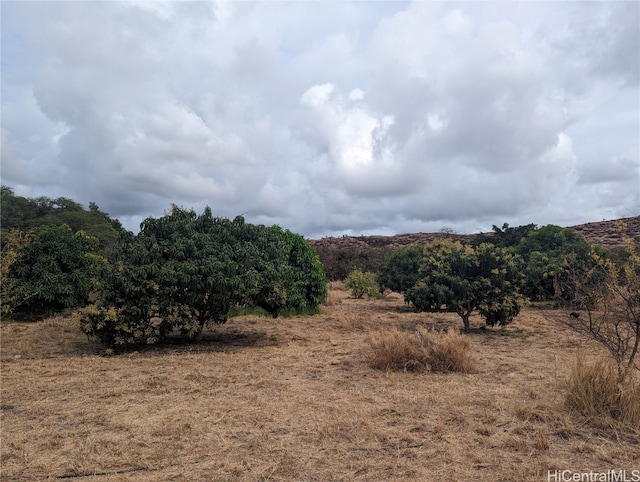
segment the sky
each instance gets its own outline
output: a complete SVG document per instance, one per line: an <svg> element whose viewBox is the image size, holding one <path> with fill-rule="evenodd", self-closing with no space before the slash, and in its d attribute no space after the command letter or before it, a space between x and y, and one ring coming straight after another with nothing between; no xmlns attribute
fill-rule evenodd
<svg viewBox="0 0 640 482"><path fill-rule="evenodd" d="M135 233L144 218L162 216L174 204L200 212L209 205L214 215L231 218L242 214L247 222L284 227L314 240L326 236L436 232L444 229L462 233L489 232L493 225L554 224L563 226L640 215L640 1L619 2L287 1L43 1L1 1L1 180L20 197L68 197L88 207L90 201Z"/></svg>

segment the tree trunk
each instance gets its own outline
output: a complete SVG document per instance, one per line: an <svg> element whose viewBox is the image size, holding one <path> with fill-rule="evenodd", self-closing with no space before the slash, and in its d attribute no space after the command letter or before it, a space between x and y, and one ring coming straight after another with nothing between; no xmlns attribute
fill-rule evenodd
<svg viewBox="0 0 640 482"><path fill-rule="evenodd" d="M469 322L470 312L469 314L468 312L461 315L463 321L465 334L470 332L470 320Z"/></svg>

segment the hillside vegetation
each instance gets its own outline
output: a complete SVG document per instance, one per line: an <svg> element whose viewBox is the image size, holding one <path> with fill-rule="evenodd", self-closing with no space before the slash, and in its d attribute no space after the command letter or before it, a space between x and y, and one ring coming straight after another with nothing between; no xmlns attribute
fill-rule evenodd
<svg viewBox="0 0 640 482"><path fill-rule="evenodd" d="M395 250L414 245L424 246L435 241L445 239L473 243L479 236L490 237L494 233L460 234L448 232L438 232L436 233L415 233L386 236L375 235L369 236L351 236L329 237L308 241L318 253L324 265L329 279L336 280L343 280L355 267L366 271L378 272L383 260ZM634 240L636 244L640 244L640 216L597 222L573 226L566 228L584 238L586 242L593 246L598 245L610 250L623 247L626 239ZM624 222L626 226L624 230L620 230L620 222Z"/></svg>

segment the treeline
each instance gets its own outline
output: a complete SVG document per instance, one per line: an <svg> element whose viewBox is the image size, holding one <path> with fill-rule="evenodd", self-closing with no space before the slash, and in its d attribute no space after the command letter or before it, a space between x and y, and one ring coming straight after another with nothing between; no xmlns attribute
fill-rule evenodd
<svg viewBox="0 0 640 482"><path fill-rule="evenodd" d="M96 203L90 202L88 211L83 205L69 198L59 197L54 199L46 197L30 198L15 195L13 188L3 185L1 189L0 242L3 246L8 233L12 230L26 232L31 229L46 226L67 226L74 232L82 231L97 240L98 248L108 254L109 250L113 247L121 233L125 231L119 220L110 218L108 214L100 210Z"/></svg>
<svg viewBox="0 0 640 482"><path fill-rule="evenodd" d="M438 285L425 274L423 245L400 249L387 246L333 248L316 244L314 248L300 236L277 227L252 226L239 217L233 221L213 217L209 208L201 215L173 206L170 213L158 219L149 218L143 222L141 232L135 236L91 202L88 210L72 199L43 197L32 199L16 196L11 188L2 186L2 314L32 317L44 316L64 309L86 306L94 300L93 329L84 323L87 331L109 343L140 337L98 333L113 316L114 306L125 314L130 307L137 314L139 326L132 332L146 334L150 340L163 338L151 324L151 319L175 320L169 324L174 329L189 318L199 320L191 332L198 333L209 321L222 322L233 306L257 306L274 315L286 310L314 309L324 297L324 280L344 280L356 269L376 275L381 288L388 287L409 295L407 299L417 306L421 303L438 307L438 295L413 286L417 280L427 285ZM575 266L586 266L594 255L611 258L625 256L624 251L612 253L590 245L572 230L553 225L538 227L534 224L512 227L505 223L501 227L493 226L493 232L455 241L477 253L494 253L484 246L489 244L500 250L499 258L513 257L513 265L523 278L517 291L531 301L553 300L568 306L576 301ZM445 256L475 263L468 250L460 248L460 254ZM171 301L176 285L185 287L176 305ZM195 308L194 303L210 303L217 299L215 308ZM491 269L504 269L501 264Z"/></svg>
<svg viewBox="0 0 640 482"><path fill-rule="evenodd" d="M569 264L585 263L592 254L592 246L581 236L572 230L554 225L538 226L534 224L511 227L506 223L499 227L494 225L491 233L477 235L461 240L453 234L450 239L472 247L488 243L507 250L518 256L520 269L525 277L522 293L532 301L553 300L570 304L575 297L569 272ZM314 246L324 266L327 280L343 280L355 269L380 275L382 269L390 258L397 258L396 253L414 252L423 248L423 244L402 248L387 246L379 247L343 246L334 248L326 244ZM624 249L607 251L597 245L594 249L613 257L624 256ZM444 240L449 237L441 236Z"/></svg>

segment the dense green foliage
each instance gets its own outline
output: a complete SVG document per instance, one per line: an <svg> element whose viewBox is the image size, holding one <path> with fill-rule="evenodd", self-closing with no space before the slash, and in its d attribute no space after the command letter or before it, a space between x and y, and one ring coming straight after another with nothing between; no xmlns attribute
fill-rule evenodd
<svg viewBox="0 0 640 482"><path fill-rule="evenodd" d="M512 247L517 245L521 239L527 236L531 232L537 229L537 226L533 223L516 227L510 227L508 223L504 223L501 229L494 224L492 228L493 233L489 235L485 234L478 235L474 241L474 244L489 243L493 244L499 247Z"/></svg>
<svg viewBox="0 0 640 482"><path fill-rule="evenodd" d="M425 246L419 264L416 283L404 290L405 300L411 303L420 311L448 311L457 313L463 320L465 331L469 331L469 316L477 309L488 325L504 325L510 323L519 312L526 299L519 293L523 282L520 258L508 249L500 248L488 243L472 246L448 240L440 240ZM415 253L405 252L405 257L396 257L401 261L414 260ZM392 270L391 262L386 268Z"/></svg>
<svg viewBox="0 0 640 482"><path fill-rule="evenodd" d="M16 196L11 188L7 186L1 186L1 240L4 245L5 235L12 229L17 229L24 232L34 227L55 225L60 226L65 225L71 228L73 232L82 231L98 240L100 249L108 255L110 249L116 242L119 235L124 229L119 221L111 218L105 213L101 211L95 203L90 203L89 210L85 210L82 205L70 199L62 197L52 199L45 197L34 199Z"/></svg>
<svg viewBox="0 0 640 482"><path fill-rule="evenodd" d="M359 269L354 269L344 281L344 288L351 291L353 297L357 299L363 298L366 295L370 297L380 297L380 292L378 284L376 280L376 274L369 272L364 272Z"/></svg>
<svg viewBox="0 0 640 482"><path fill-rule="evenodd" d="M419 246L411 246L393 252L385 261L381 266L378 278L381 286L400 293L405 293L416 284L420 277L419 272L420 263L423 257L423 248Z"/></svg>
<svg viewBox="0 0 640 482"><path fill-rule="evenodd" d="M526 284L522 292L532 300L547 300L570 301L575 298L575 283L569 275L569 261L574 265L589 263L591 247L582 237L570 230L553 225L549 225L538 229L532 230L515 245L514 250L525 260Z"/></svg>
<svg viewBox="0 0 640 482"><path fill-rule="evenodd" d="M506 223L500 228L494 225L492 235L480 235L476 238L475 243L489 242L497 246L512 249L522 257L525 262L524 271L526 275L526 283L522 293L534 301L549 300L554 300L565 303L575 299L575 284L568 274L569 262L573 265L588 263L589 254L591 247L583 238L571 230L553 225L549 225L538 228L533 224L515 227L511 227Z"/></svg>
<svg viewBox="0 0 640 482"><path fill-rule="evenodd" d="M80 325L86 334L99 340L108 347L143 341L155 343L175 331L194 337L200 336L204 327L212 323L224 323L231 308L239 306L259 307L276 317L282 310L303 312L314 310L326 298L326 284L323 270L317 255L302 237L275 226L269 227L246 224L241 216L232 221L213 217L209 208L201 215L174 206L171 213L157 219L149 218L142 223L140 234L124 237L116 247L110 264L105 267L96 304L85 310Z"/></svg>
<svg viewBox="0 0 640 482"><path fill-rule="evenodd" d="M25 234L18 230L13 230L8 233L2 251L2 313L36 317L47 315L63 309L85 305L93 285L96 268L104 259L96 253L98 241L81 231L74 234L68 226L41 226L28 230Z"/></svg>

